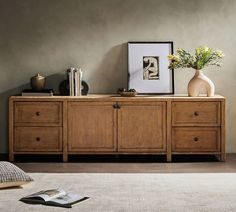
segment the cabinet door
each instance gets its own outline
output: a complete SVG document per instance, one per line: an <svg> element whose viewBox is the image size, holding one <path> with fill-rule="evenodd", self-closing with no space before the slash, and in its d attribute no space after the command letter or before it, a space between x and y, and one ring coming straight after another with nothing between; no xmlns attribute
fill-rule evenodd
<svg viewBox="0 0 236 212"><path fill-rule="evenodd" d="M149 102L150 103L129 102L131 103L121 103L120 108L118 111L118 148L119 152L131 152L135 153L162 152L166 151L166 102L153 103Z"/></svg>
<svg viewBox="0 0 236 212"><path fill-rule="evenodd" d="M116 111L113 107L114 103L110 102L100 102L68 102L68 148L69 152L86 152L90 153L99 152L112 152L116 151L117 147L116 142Z"/></svg>

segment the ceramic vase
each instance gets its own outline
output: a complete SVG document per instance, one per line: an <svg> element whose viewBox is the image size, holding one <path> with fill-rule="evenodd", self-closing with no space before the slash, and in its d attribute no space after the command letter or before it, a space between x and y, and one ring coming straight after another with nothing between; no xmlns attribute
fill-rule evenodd
<svg viewBox="0 0 236 212"><path fill-rule="evenodd" d="M195 74L191 80L189 81L188 86L188 96L193 97L195 97L199 95L201 87L205 87L207 94L208 97L214 96L215 91L215 87L213 82L207 77L203 74L202 70L196 70Z"/></svg>
<svg viewBox="0 0 236 212"><path fill-rule="evenodd" d="M44 89L46 81L46 78L42 76L38 73L37 75L32 77L31 80L31 85L32 89L36 91L40 91Z"/></svg>

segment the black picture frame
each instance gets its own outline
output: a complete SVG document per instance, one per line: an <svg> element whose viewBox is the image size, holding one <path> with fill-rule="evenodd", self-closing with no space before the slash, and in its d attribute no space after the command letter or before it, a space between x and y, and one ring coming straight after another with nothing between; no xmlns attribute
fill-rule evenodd
<svg viewBox="0 0 236 212"><path fill-rule="evenodd" d="M129 41L128 44L128 78L127 85L128 89L134 88L139 94L158 95L169 95L174 94L174 71L168 69L169 64L168 55L174 53L173 45L173 41L167 41L145 42L138 41L140 42Z"/></svg>

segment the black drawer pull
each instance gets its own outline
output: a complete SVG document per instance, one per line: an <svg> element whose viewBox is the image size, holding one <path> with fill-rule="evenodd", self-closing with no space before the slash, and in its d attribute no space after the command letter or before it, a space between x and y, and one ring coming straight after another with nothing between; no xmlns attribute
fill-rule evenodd
<svg viewBox="0 0 236 212"><path fill-rule="evenodd" d="M194 137L194 141L198 142L197 141L200 139L198 137Z"/></svg>
<svg viewBox="0 0 236 212"><path fill-rule="evenodd" d="M36 141L40 141L40 137L36 137Z"/></svg>
<svg viewBox="0 0 236 212"><path fill-rule="evenodd" d="M116 109L120 109L122 107L120 105L116 103L116 104L113 105L113 108Z"/></svg>
<svg viewBox="0 0 236 212"><path fill-rule="evenodd" d="M199 116L199 114L196 110L194 113L194 116Z"/></svg>
<svg viewBox="0 0 236 212"><path fill-rule="evenodd" d="M37 116L40 116L40 112L38 110L36 113Z"/></svg>

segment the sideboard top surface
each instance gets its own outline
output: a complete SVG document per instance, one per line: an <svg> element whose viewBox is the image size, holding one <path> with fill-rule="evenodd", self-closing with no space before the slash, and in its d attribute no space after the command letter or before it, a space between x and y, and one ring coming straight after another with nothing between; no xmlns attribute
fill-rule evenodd
<svg viewBox="0 0 236 212"><path fill-rule="evenodd" d="M212 97L203 96L193 97L189 97L185 94L165 95L138 95L134 97L121 97L120 95L114 94L90 94L86 96L12 96L8 99L15 101L41 101L39 100L46 101L95 101L93 100L100 101L165 101L169 100L190 101L224 101L225 99L226 98L220 95L216 95Z"/></svg>

